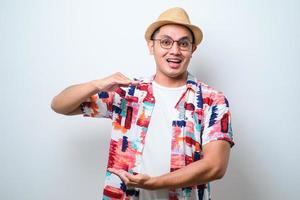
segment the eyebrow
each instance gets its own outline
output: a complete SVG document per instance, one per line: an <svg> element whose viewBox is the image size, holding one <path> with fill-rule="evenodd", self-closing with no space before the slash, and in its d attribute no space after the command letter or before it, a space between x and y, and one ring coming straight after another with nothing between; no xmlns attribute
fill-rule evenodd
<svg viewBox="0 0 300 200"><path fill-rule="evenodd" d="M190 38L188 36L184 36L180 38L177 40L188 39L189 41ZM173 38L167 35L162 35L162 37L166 37L171 39L174 40Z"/></svg>

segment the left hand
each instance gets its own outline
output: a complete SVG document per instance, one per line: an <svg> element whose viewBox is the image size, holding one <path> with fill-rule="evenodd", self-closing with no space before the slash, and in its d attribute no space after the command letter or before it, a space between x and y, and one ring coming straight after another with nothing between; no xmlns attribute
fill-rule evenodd
<svg viewBox="0 0 300 200"><path fill-rule="evenodd" d="M153 178L148 175L139 173L134 175L127 172L127 171L120 169L108 168L108 171L115 174L120 177L122 181L126 184L127 187L141 188L150 190L154 189L153 186L152 181L153 183Z"/></svg>

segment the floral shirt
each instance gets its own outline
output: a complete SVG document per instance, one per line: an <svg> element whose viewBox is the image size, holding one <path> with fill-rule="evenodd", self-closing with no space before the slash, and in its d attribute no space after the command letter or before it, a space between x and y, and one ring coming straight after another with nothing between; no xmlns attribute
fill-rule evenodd
<svg viewBox="0 0 300 200"><path fill-rule="evenodd" d="M81 108L85 116L110 118L112 121L112 130L107 168L113 168L126 170L130 173L135 174L140 172L141 162L148 127L151 122L151 114L155 104L155 99L152 89L152 83L154 76L148 79L140 79L138 86L131 86L124 88L118 88L113 92L100 92L90 97L90 101L82 102ZM202 158L202 146L211 141L220 140L227 140L232 146L234 145L230 120L229 104L223 93L217 91L198 80L189 73L186 84L186 89L178 101L175 107L178 112L172 122L172 132L170 172L174 171L183 167ZM128 200L139 199L139 188L127 188L120 178L107 170L103 192L103 200ZM169 190L169 200L187 199L194 200L207 200L211 199L210 188L210 183L200 185L196 185L188 187Z"/></svg>

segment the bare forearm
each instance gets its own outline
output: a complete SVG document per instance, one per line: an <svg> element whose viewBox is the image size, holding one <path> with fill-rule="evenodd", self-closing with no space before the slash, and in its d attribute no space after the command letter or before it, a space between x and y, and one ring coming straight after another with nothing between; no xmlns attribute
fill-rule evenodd
<svg viewBox="0 0 300 200"><path fill-rule="evenodd" d="M195 185L204 184L213 180L219 179L223 177L226 171L228 163L230 152L230 146L228 142L219 140L220 141L215 141L204 145L203 154L203 158L184 167L175 171L156 177L151 178L150 182L150 186L154 189L167 188L177 188L190 186Z"/></svg>
<svg viewBox="0 0 300 200"><path fill-rule="evenodd" d="M122 86L129 86L130 84L135 85L139 83L137 81L133 81L122 74L122 73L118 72L114 74L102 79L95 80L85 83L74 85L69 87L64 90L59 94L53 98L51 105L52 109L57 112L63 114L69 115L70 114L77 114L81 113L79 106L83 102L89 97L101 91L108 91L106 92L114 91L115 88Z"/></svg>
<svg viewBox="0 0 300 200"><path fill-rule="evenodd" d="M86 100L86 99L94 94L96 94L98 91L97 87L93 84L93 81L90 81L90 82L74 85L71 86L63 90L63 91L53 98L51 105L52 109L57 112L63 114L68 114L73 111L74 111L74 109L78 108L80 104Z"/></svg>
<svg viewBox="0 0 300 200"><path fill-rule="evenodd" d="M229 158L230 150L230 144L226 141L219 140L217 141L213 141L208 143L203 146L203 150L202 152L203 158L184 167L175 171L160 176L154 177L150 177L149 175L140 173L133 175L122 169L118 169L110 168L108 170L113 173L119 176L124 182L128 186L139 188L142 188L150 190L156 190L166 188L179 188L191 186L204 184L213 180L219 179L223 177L226 171L227 166Z"/></svg>
<svg viewBox="0 0 300 200"><path fill-rule="evenodd" d="M156 177L153 178L153 189L172 188L178 188L190 186L195 185L204 184L210 181L220 178L221 174L218 168L210 164L205 162L206 161L199 160L199 161L192 163L189 165L175 171Z"/></svg>

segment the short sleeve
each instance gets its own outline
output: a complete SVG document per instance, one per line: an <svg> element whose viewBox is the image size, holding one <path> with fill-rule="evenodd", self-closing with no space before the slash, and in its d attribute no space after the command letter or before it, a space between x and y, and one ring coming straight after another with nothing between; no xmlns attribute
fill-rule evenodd
<svg viewBox="0 0 300 200"><path fill-rule="evenodd" d="M93 117L102 118L100 117L107 118L112 118L112 109L114 94L114 92L100 92L90 97L87 101L83 102L80 106L82 113L83 111L83 116L88 117Z"/></svg>
<svg viewBox="0 0 300 200"><path fill-rule="evenodd" d="M212 141L221 140L225 140L229 142L231 147L234 145L232 128L231 125L231 115L229 109L229 104L226 98L223 94L223 93L220 92L216 94L210 99L211 102L205 110L204 122L203 126L202 139L202 145L204 145Z"/></svg>

